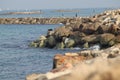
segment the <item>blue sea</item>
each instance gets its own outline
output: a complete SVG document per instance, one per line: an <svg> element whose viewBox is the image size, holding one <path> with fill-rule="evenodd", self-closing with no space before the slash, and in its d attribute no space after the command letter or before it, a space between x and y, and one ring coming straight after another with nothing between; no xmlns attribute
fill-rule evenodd
<svg viewBox="0 0 120 80"><path fill-rule="evenodd" d="M25 80L26 75L34 73L44 73L51 70L52 68L53 58L55 54L60 53L62 54L66 52L71 52L80 51L80 49L68 49L60 50L54 49L40 48L36 48L30 47L28 46L30 42L39 38L41 34L42 35L46 35L48 29L53 29L63 25L58 24L52 25L37 25L39 24L33 25L7 25L1 24L0 27L0 80ZM62 12L64 13L59 12L55 12L55 10L42 10L43 12L43 14L19 14L11 15L13 14L6 15L2 14L8 12L14 12L18 10L5 10L1 11L0 12L0 18L8 18L27 17L40 17L38 18L44 17L48 18L53 17L61 17L61 14L64 14L64 17L73 17L75 16L75 12ZM77 13L79 17L80 16L91 16L95 14L97 14L109 9L109 8L96 8L92 9L78 9L81 11Z"/></svg>

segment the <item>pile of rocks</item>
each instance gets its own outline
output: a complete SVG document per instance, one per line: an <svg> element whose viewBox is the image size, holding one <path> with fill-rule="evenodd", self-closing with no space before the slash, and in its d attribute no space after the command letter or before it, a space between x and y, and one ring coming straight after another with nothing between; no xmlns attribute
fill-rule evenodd
<svg viewBox="0 0 120 80"><path fill-rule="evenodd" d="M66 64L69 64L73 66L73 67L77 64L84 61L92 59L97 57L101 57L105 59L110 58L114 58L118 56L120 56L120 44L119 44L117 45L116 45L112 47L102 50L85 50L75 53L65 53L64 55L60 54L56 54L54 57L53 62L54 60L53 65L53 69L56 68L58 68L66 66Z"/></svg>
<svg viewBox="0 0 120 80"><path fill-rule="evenodd" d="M45 74L33 74L26 77L26 80L119 80L120 70L120 44L119 44L112 47L102 50L88 50L82 51L75 53L65 53L64 55L58 54L56 54L54 58L53 69Z"/></svg>
<svg viewBox="0 0 120 80"><path fill-rule="evenodd" d="M73 21L75 21L75 18L35 18L30 17L26 18L0 18L0 24L56 24L63 23L63 24Z"/></svg>
<svg viewBox="0 0 120 80"><path fill-rule="evenodd" d="M63 22L65 25L61 27L59 27L53 30L51 29L49 29L46 36L41 36L39 40L36 40L31 43L30 46L39 47L55 48L58 49L69 48L78 47L82 47L87 48L96 44L98 44L102 47L100 48L104 48L112 46L115 44L120 43L120 9L116 10L106 11L105 12L91 17L81 18L69 19L69 21Z"/></svg>

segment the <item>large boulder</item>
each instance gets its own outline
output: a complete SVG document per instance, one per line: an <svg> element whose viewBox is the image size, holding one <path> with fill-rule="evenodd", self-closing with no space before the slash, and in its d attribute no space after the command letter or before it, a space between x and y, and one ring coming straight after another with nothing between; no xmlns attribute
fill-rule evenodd
<svg viewBox="0 0 120 80"><path fill-rule="evenodd" d="M107 33L103 33L105 34L101 34L99 37L100 43L102 46L112 46L115 40L115 36L113 34Z"/></svg>
<svg viewBox="0 0 120 80"><path fill-rule="evenodd" d="M109 28L108 31L110 33L114 33L112 34L118 35L120 31L120 27L117 25L112 24Z"/></svg>
<svg viewBox="0 0 120 80"><path fill-rule="evenodd" d="M39 47L43 48L46 47L47 42L46 39L47 39L46 36L42 36L44 35L40 36L39 43L38 41Z"/></svg>
<svg viewBox="0 0 120 80"><path fill-rule="evenodd" d="M97 23L89 23L85 24L86 23L80 25L80 30L79 28L80 31L85 33L86 34L91 34L95 33L99 26L99 24Z"/></svg>
<svg viewBox="0 0 120 80"><path fill-rule="evenodd" d="M97 35L89 35L84 37L80 40L84 43L86 42L91 43L97 43L99 41L98 37L100 36Z"/></svg>
<svg viewBox="0 0 120 80"><path fill-rule="evenodd" d="M56 44L55 49L64 49L65 46L63 42L60 42Z"/></svg>
<svg viewBox="0 0 120 80"><path fill-rule="evenodd" d="M120 35L118 35L117 37L116 35L115 41L118 43L120 43Z"/></svg>
<svg viewBox="0 0 120 80"><path fill-rule="evenodd" d="M99 25L99 26L96 31L99 35L100 34L107 33L110 27L111 26L105 25Z"/></svg>
<svg viewBox="0 0 120 80"><path fill-rule="evenodd" d="M39 47L43 48L46 47L47 42L45 41L47 40L43 40L39 42Z"/></svg>
<svg viewBox="0 0 120 80"><path fill-rule="evenodd" d="M89 46L88 42L87 42L83 44L83 48L89 48Z"/></svg>
<svg viewBox="0 0 120 80"><path fill-rule="evenodd" d="M56 41L54 37L55 36L49 36L47 39L47 47L52 48L56 45Z"/></svg>
<svg viewBox="0 0 120 80"><path fill-rule="evenodd" d="M64 42L66 48L71 48L75 46L75 41L73 39L67 38L66 38Z"/></svg>
<svg viewBox="0 0 120 80"><path fill-rule="evenodd" d="M71 31L67 28L66 29L65 26L61 27L60 27L56 29L55 28L54 35L57 40L61 40L63 36L64 37L68 37L70 35Z"/></svg>
<svg viewBox="0 0 120 80"><path fill-rule="evenodd" d="M81 18L81 22L84 23L92 22L93 21L89 18Z"/></svg>
<svg viewBox="0 0 120 80"><path fill-rule="evenodd" d="M82 43L81 40L81 38L86 36L83 32L77 31L73 32L72 32L69 37L69 38L74 39L76 44Z"/></svg>

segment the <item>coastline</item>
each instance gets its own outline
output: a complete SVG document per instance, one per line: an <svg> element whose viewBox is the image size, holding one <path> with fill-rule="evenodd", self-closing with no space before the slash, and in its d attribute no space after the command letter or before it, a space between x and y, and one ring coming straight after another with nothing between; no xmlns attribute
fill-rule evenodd
<svg viewBox="0 0 120 80"><path fill-rule="evenodd" d="M119 40L120 34L120 14L119 16L120 9L117 10L107 11L106 11L102 13L91 17L79 18L75 18L69 19L71 18L67 18L63 19L66 21L62 22L60 22L64 24L64 26L59 27L53 30L52 29L48 29L48 31L46 35L44 36L45 35L40 36L40 38L39 39L32 42L31 42L30 46L33 47L50 48L60 49L69 48L79 47L82 48L88 48L95 45L98 45L102 48L100 49L110 47L120 42ZM60 21L59 19L58 21Z"/></svg>
<svg viewBox="0 0 120 80"><path fill-rule="evenodd" d="M41 36L39 40L33 41L30 46L37 47L46 48L44 47L51 48L61 49L68 48L72 48L78 46L82 46L85 48L90 48L88 47L95 44L99 44L101 46L101 50L87 50L81 51L77 53L65 53L64 55L58 54L53 58L53 69L45 74L36 74L28 75L26 78L26 80L37 80L35 79L42 80L62 80L60 79L69 80L67 79L72 80L97 80L119 80L120 69L119 65L120 57L120 40L119 42L120 36L120 9L116 10L106 11L102 13L91 17L85 18L76 18L76 19L72 21L72 20L69 21L64 23L64 26L61 27L54 30L49 29L47 35L45 36ZM79 70L79 73L75 73L78 72Z"/></svg>
<svg viewBox="0 0 120 80"><path fill-rule="evenodd" d="M82 51L75 53L65 53L64 55L58 54L57 53L53 59L54 63L54 64L56 67L50 71L44 74L38 74L34 73L26 76L26 80L90 80L88 79L95 80L119 80L120 68L120 64L119 66L120 60L120 44L118 44L114 46L107 49L101 50L88 50ZM90 77L89 77L90 75L94 75Z"/></svg>

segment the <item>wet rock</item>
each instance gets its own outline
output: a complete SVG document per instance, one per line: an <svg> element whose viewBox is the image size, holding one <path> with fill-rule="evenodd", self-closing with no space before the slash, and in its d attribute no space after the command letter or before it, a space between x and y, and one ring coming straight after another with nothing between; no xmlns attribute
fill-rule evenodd
<svg viewBox="0 0 120 80"><path fill-rule="evenodd" d="M66 38L64 44L65 42L65 46L66 48L70 48L74 47L75 43L76 42L72 39L68 38Z"/></svg>
<svg viewBox="0 0 120 80"><path fill-rule="evenodd" d="M58 43L57 43L55 47L55 49L64 49L65 47L64 43L62 42Z"/></svg>
<svg viewBox="0 0 120 80"><path fill-rule="evenodd" d="M35 47L35 48L39 47L39 43L35 41L32 42L28 45L31 47Z"/></svg>
<svg viewBox="0 0 120 80"><path fill-rule="evenodd" d="M45 40L41 40L39 43L39 47L42 48L46 47L47 43L47 41Z"/></svg>
<svg viewBox="0 0 120 80"><path fill-rule="evenodd" d="M39 47L43 48L46 47L47 43L47 42L46 38L47 40L46 36L40 36L39 43L38 41Z"/></svg>

